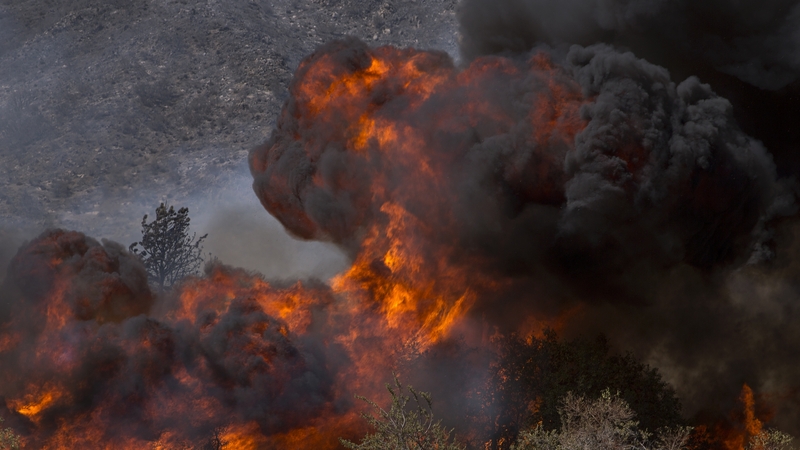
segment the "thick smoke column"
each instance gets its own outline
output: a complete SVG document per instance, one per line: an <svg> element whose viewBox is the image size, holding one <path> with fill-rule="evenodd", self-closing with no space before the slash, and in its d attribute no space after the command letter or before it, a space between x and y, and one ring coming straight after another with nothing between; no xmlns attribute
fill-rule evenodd
<svg viewBox="0 0 800 450"><path fill-rule="evenodd" d="M566 311L583 311L562 326L567 333L609 332L614 343L658 364L689 398L686 412L732 407L742 381L786 391L792 388L791 376L773 376L798 347L798 339L785 346L767 346L761 355L752 343L769 340L763 333L776 321L763 321L728 295L730 275L749 273L742 266L775 261L776 225L796 211L793 183L777 176L774 161L763 145L740 130L731 103L695 77L676 83L664 68L603 44L557 49L541 45L514 55L477 57L459 70L445 54L383 47L373 49L354 39L323 46L300 65L290 89L291 96L269 141L249 154L255 190L263 205L298 237L335 241L353 255L355 265L333 285L337 290L349 284L370 290L370 299L381 311L398 314L435 340L456 316L482 317L508 331L523 330L533 322L555 321ZM789 418L797 408L789 405L781 413ZM749 332L736 334L741 325Z"/></svg>

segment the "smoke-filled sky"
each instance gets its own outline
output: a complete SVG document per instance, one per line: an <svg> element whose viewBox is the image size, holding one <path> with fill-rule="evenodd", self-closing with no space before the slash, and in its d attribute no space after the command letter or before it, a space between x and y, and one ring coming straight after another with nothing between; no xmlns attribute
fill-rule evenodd
<svg viewBox="0 0 800 450"><path fill-rule="evenodd" d="M298 378L319 380L309 394L312 411L296 412L315 417L345 407L334 400L337 388L329 367L320 361L333 357L326 339L316 338L331 331L318 311L335 294L351 299L367 297L377 311L398 313L397 330L411 323L419 328L408 341L435 342L446 337L452 320L464 318L457 328L474 337L487 327L506 332L529 332L537 323L559 322L565 337L605 335L617 351L628 351L657 368L677 390L687 415L735 408L736 394L745 382L776 409L773 425L800 434L800 264L797 177L800 176L800 1L463 0L439 19L422 23L411 2L369 4L367 17L353 14L354 2L333 16L348 17L341 29L311 32L311 18L328 17L323 9L297 3L257 4L261 22L239 26L235 7L198 2L195 10L175 6L188 20L214 25L214 36L230 30L247 30L224 42L239 50L263 41L286 76L273 81L268 95L248 84L266 59L250 67L251 51L210 53L230 72L207 72L235 80L210 88L206 76L169 70L162 48L182 48L192 59L213 48L188 36L180 44L153 43L151 61L136 52L136 35L129 46L102 53L108 62L125 49L126 64L140 65L145 82L136 81L131 97L143 115L125 115L148 132L119 130L125 142L92 150L121 171L82 170L88 160L80 147L98 145L86 136L126 107L89 110L75 116L87 121L85 134L75 124L61 124L43 97L31 97L22 124L12 126L8 106L22 98L8 85L3 130L5 159L23 171L41 157L54 167L55 183L17 175L3 203L13 213L0 233L0 269L21 242L46 226L87 225L87 230L128 243L137 237L138 219L163 198L189 205L195 229L210 234L207 249L224 262L264 272L269 278L339 277L305 289L318 295L310 338L280 332L285 324L249 303L245 294L229 302L220 316L184 325L174 304L159 321L186 356L180 363L199 380L215 388L221 402L245 401L251 386L239 378L226 346L251 350L246 338L229 342L221 336L243 328L270 329L270 351L284 368L270 369L260 379L287 383L284 374L299 374ZM147 298L140 268L115 244L101 244L82 235L47 235L23 253L6 282L17 290L38 283L39 271L26 271L26 260L68 254L66 270L79 273L63 300L82 320L126 320L112 334L118 347L150 329L128 309L128 297ZM108 288L127 292L116 306L73 301L95 274L86 255L100 255L121 265ZM36 32L3 50L0 56L33 64L25 55L56 41ZM297 424L272 423L273 415L249 404L235 410L246 418L256 417L264 434ZM289 22L298 35L287 41L257 34L258 26ZM17 15L23 2L3 4L4 21L26 27ZM40 140L19 140L18 131L40 125L50 131ZM46 69L7 70L8 82L22 83L21 75L43 70L49 77L65 73ZM40 292L13 292L7 298L40 300ZM148 153L135 141L162 142L163 149ZM238 401L226 397L226 386L241 383ZM39 78L41 96L59 84ZM128 10L132 25L153 17ZM174 119L171 110L193 111L196 116ZM77 167L54 162L75 155ZM290 288L279 287L276 297L291 297ZM75 87L76 98L95 94ZM214 102L199 104L212 89ZM104 23L88 22L101 35Z"/></svg>

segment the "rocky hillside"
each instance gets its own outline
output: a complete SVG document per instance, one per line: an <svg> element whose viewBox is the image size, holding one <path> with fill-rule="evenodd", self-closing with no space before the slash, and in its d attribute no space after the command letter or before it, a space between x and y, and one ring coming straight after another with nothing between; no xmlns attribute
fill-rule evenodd
<svg viewBox="0 0 800 450"><path fill-rule="evenodd" d="M374 43L441 49L456 53L455 0L273 0L1 0L0 5L0 229L21 228L31 232L49 226L65 226L116 239L138 230L139 219L162 199L181 204L200 205L226 201L229 196L247 196L246 152L267 137L286 94L286 86L300 60L319 44L349 34Z"/></svg>

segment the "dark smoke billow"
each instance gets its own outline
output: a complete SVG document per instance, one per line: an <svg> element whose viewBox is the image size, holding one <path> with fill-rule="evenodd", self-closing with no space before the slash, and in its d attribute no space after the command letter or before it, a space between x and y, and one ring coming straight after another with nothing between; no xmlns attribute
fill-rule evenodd
<svg viewBox="0 0 800 450"><path fill-rule="evenodd" d="M622 1L570 1L504 0L497 2L465 0L459 10L462 55L468 61L490 54L519 55L545 43L563 48L576 44L585 46L602 42L633 51L637 56L664 67L685 87L697 85L697 77L726 99L713 99L735 129L734 117L748 135L754 136L775 156L777 174L795 179L800 173L798 154L800 108L796 107L800 94L800 51L800 3L795 0L758 2ZM730 265L723 270L702 273L681 264L656 271L661 282L643 276L643 288L654 299L648 307L613 306L593 308L570 326L581 332L604 332L613 335L620 347L632 349L654 361L681 392L687 412L732 408L731 392L745 382L761 387L777 406L776 425L800 433L800 398L797 394L800 371L795 357L800 351L800 336L794 331L798 322L796 271L796 218L791 194L774 205L792 218L776 222L775 227L756 225L755 233L771 237L777 257L768 264ZM717 192L708 196L708 204L692 213L713 229L715 220L734 211L723 207ZM714 253L706 238L694 240L689 247L707 255ZM713 121L704 128L685 123L700 134L721 130ZM740 186L741 177L729 171L723 178ZM749 262L765 261L757 250ZM681 197L683 191L670 190L670 195ZM723 242L733 242L729 233ZM640 275L629 271L622 276Z"/></svg>
<svg viewBox="0 0 800 450"><path fill-rule="evenodd" d="M675 81L697 76L734 105L733 114L746 133L764 142L777 161L780 175L800 176L800 158L797 145L800 140L800 110L796 106L800 98L800 3L796 0L745 1L737 2L722 0L695 2L687 0L667 1L572 0L568 1L529 0L464 0L459 7L462 55L467 60L486 54L512 54L525 52L542 43L560 46L575 44L586 46L602 42L633 51L639 57L668 69Z"/></svg>
<svg viewBox="0 0 800 450"><path fill-rule="evenodd" d="M675 83L666 69L604 44L551 48L534 40L528 46L503 48L503 56L475 56L467 67L458 70L445 54L382 47L373 49L354 39L324 45L300 65L290 88L290 96L270 140L249 154L255 189L264 206L298 237L336 241L365 263L365 271L400 280L413 280L411 271L391 267L395 235L423 250L416 268L447 285L455 270L475 274L463 282L477 297L470 312L508 330L518 330L525 315L545 315L581 304L582 312L564 326L567 335L606 332L619 349L630 350L661 368L684 396L687 414L730 411L743 381L781 395L777 424L797 433L796 381L800 368L793 361L800 343L791 326L797 319L792 284L783 279L780 296L762 294L777 276L769 267L785 259L786 227L796 212L794 181L779 178L773 158L761 143L738 128L732 104L695 76ZM764 314L758 305L787 315ZM739 290L744 286L755 296L747 299Z"/></svg>
<svg viewBox="0 0 800 450"><path fill-rule="evenodd" d="M153 304L153 296L147 284L147 275L138 259L132 256L117 243L107 241L102 244L77 232L55 230L43 234L20 249L12 260L0 295L3 295L1 322L7 326L20 326L12 322L12 316L22 310L39 308L41 314L50 293L57 290L62 297L66 308L73 317L81 321L95 320L99 322L119 322L126 318L146 313ZM21 328L33 331L41 329L45 324L41 320L32 322Z"/></svg>
<svg viewBox="0 0 800 450"><path fill-rule="evenodd" d="M580 3L497 2L492 7L470 0L461 5L464 68L442 52L369 46L353 38L325 44L300 64L274 134L248 156L254 189L265 208L297 237L333 242L350 255L352 266L327 282L270 283L258 275L216 264L167 293L151 293L142 264L116 243L95 241L78 232L50 230L22 247L10 263L0 291L0 411L33 448L124 448L201 446L217 431L242 448L336 448L340 436L357 438L360 430L353 392L380 399L381 385L395 370L431 392L464 436L482 444L495 414L481 398L494 355L490 337L498 332L531 335L553 325L566 337L604 332L618 350L631 352L658 367L680 392L688 415L717 418L733 409L742 382L753 386L776 410L775 426L800 434L798 290L796 187L785 164L788 146L773 162L772 143L787 144L790 133L773 136L761 126L773 117L741 112L739 105L786 105L781 95L796 88L792 27L794 3L766 4L763 11L731 8L726 21L705 20L721 3L694 6L684 2ZM715 41L721 35L723 48L685 45ZM795 113L774 119L777 128ZM776 91L757 96L761 86Z"/></svg>
<svg viewBox="0 0 800 450"><path fill-rule="evenodd" d="M686 0L670 1L573 0L562 2L542 0L504 0L497 2L466 0L461 5L459 16L462 35L462 53L469 59L482 55L505 52L522 53L541 43L589 45L600 42L630 48L639 56L677 70L685 76L698 73L697 68L709 67L734 76L759 88L776 90L796 82L800 76L800 3L796 0L782 0L733 2L725 0L694 2Z"/></svg>
<svg viewBox="0 0 800 450"><path fill-rule="evenodd" d="M445 55L387 48L371 49L358 41L343 41L318 50L300 67L291 89L293 94L270 141L250 153L255 190L264 205L291 231L304 238L328 239L355 248L361 232L372 225L386 227L390 215L381 210L388 203L398 203L422 224L448 224L415 228L432 243L450 241L482 256L487 265L530 276L540 268L569 277L623 272L643 264L667 268L683 262L700 270L770 258L768 222L795 212L792 184L777 178L772 158L760 143L741 132L732 117L731 105L694 77L676 85L665 70L607 46L575 47L565 54L543 49L521 58L482 58L460 73ZM311 84L327 86L339 77L357 76L384 53L417 61L420 73L445 80L421 103L413 89L404 90L399 66L391 67L354 106L336 97L321 110L305 93ZM369 138L362 148L355 148L350 116L357 122L363 115L424 136L408 150L406 141ZM429 198L413 195L423 183L436 194ZM473 99L487 110L475 113L468 102ZM316 66L330 62L320 81ZM479 83L461 81L480 76ZM422 159L407 158L408 151Z"/></svg>

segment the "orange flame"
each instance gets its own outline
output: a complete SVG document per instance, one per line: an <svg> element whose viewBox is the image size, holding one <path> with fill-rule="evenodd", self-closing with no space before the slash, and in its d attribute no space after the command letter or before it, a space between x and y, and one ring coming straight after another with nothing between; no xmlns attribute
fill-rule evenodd
<svg viewBox="0 0 800 450"><path fill-rule="evenodd" d="M14 409L21 414L35 421L39 413L52 404L62 396L62 393L57 386L44 386L18 400L10 402Z"/></svg>
<svg viewBox="0 0 800 450"><path fill-rule="evenodd" d="M743 408L741 412L741 421L734 431L733 435L726 439L724 442L726 450L744 450L747 443L754 436L758 435L762 430L762 422L756 416L754 395L752 390L747 384L743 384L742 390L739 397L739 400Z"/></svg>
<svg viewBox="0 0 800 450"><path fill-rule="evenodd" d="M771 419L771 410L764 405L762 400L759 400L749 385L743 384L739 397L739 409L731 412L728 418L719 420L714 423L701 424L695 427L692 433L690 448L707 448L725 450L745 450L753 437L761 433L764 429L764 423Z"/></svg>

